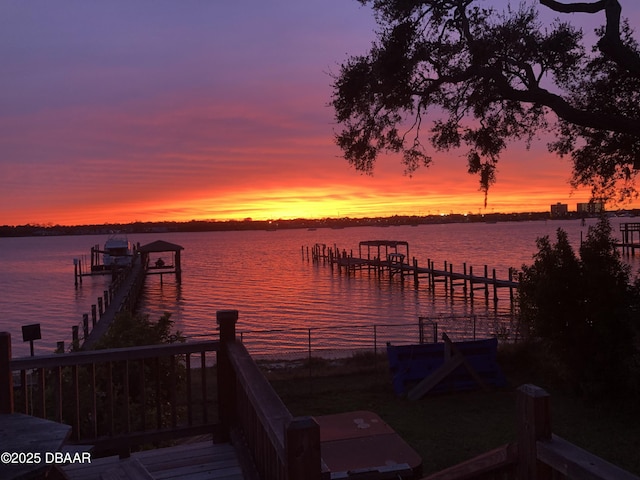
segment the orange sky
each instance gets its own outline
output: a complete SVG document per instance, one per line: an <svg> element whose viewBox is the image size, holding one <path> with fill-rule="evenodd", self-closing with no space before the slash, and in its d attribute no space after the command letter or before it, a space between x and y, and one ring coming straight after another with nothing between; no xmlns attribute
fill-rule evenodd
<svg viewBox="0 0 640 480"><path fill-rule="evenodd" d="M528 151L515 145L503 157L498 170L498 182L490 191L486 210L476 177L467 174L463 151L434 155L434 165L406 178L398 158L382 158L373 176L360 175L343 160L332 140L334 132L330 75L348 55L363 53L374 39L372 14L356 2L338 0L279 1L267 6L260 2L195 2L183 9L180 2L159 5L150 12L142 2L3 2L0 6L0 53L4 71L0 79L0 225L124 223L135 221L210 219L272 219L379 216L411 214L547 211L554 202L568 203L573 211L577 202L588 201L588 192L573 192L569 186L570 164L547 153L544 140Z"/></svg>

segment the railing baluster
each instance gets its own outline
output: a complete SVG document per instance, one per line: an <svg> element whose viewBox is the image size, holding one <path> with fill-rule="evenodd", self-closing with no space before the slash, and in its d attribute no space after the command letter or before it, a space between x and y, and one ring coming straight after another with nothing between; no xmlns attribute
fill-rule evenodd
<svg viewBox="0 0 640 480"><path fill-rule="evenodd" d="M22 404L23 408L22 412L26 414L28 413L29 404L28 400L27 379L26 370L20 370L21 390L23 396L22 400Z"/></svg>
<svg viewBox="0 0 640 480"><path fill-rule="evenodd" d="M80 405L79 392L78 369L78 365L72 365L72 377L73 399L73 406L72 433L72 437L76 440L81 439L80 424Z"/></svg>
<svg viewBox="0 0 640 480"><path fill-rule="evenodd" d="M41 415L42 418L46 418L46 406L45 383L45 373L44 368L37 369L37 374L39 390L40 401Z"/></svg>
<svg viewBox="0 0 640 480"><path fill-rule="evenodd" d="M114 433L114 407L113 384L113 362L108 361L107 364L107 394L108 410L107 433L111 437Z"/></svg>
<svg viewBox="0 0 640 480"><path fill-rule="evenodd" d="M170 359L170 382L171 386L170 390L171 400L171 424L174 429L177 425L177 388L178 388L176 376L176 359L173 355L169 357Z"/></svg>
<svg viewBox="0 0 640 480"><path fill-rule="evenodd" d="M161 380L160 365L159 358L155 357L154 361L155 371L155 397L156 419L156 428L160 429L162 425L162 403L160 399L161 389Z"/></svg>
<svg viewBox="0 0 640 480"><path fill-rule="evenodd" d="M192 388L191 365L191 356L188 352L185 357L186 369L186 397L187 405L187 422L189 426L193 426L193 419L192 396Z"/></svg>
<svg viewBox="0 0 640 480"><path fill-rule="evenodd" d="M97 408L97 400L96 377L96 367L95 363L91 363L89 371L90 373L91 402L91 418L93 437L98 438Z"/></svg>
<svg viewBox="0 0 640 480"><path fill-rule="evenodd" d="M141 397L140 406L141 404L140 414L142 425L141 427L142 431L146 431L146 386L145 377L146 379L145 370L145 364L144 359L141 359L140 364L140 379L141 393Z"/></svg>
<svg viewBox="0 0 640 480"><path fill-rule="evenodd" d="M124 400L123 398L124 405L125 427L125 432L127 433L131 432L130 415L130 403L129 380L129 361L126 359L124 367Z"/></svg>
<svg viewBox="0 0 640 480"><path fill-rule="evenodd" d="M63 419L63 404L62 395L63 391L62 382L62 367L58 366L55 370L55 380L56 384L55 388L57 395L56 403L57 421L62 423Z"/></svg>
<svg viewBox="0 0 640 480"><path fill-rule="evenodd" d="M203 418L204 424L208 422L207 392L206 373L206 361L205 354L203 351L201 354L201 382L202 402Z"/></svg>

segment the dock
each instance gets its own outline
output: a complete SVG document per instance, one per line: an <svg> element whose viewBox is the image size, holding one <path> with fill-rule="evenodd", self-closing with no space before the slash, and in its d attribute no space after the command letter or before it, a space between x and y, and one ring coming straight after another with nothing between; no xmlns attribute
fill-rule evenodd
<svg viewBox="0 0 640 480"><path fill-rule="evenodd" d="M462 270L454 270L453 264L444 261L442 269L435 266L435 262L427 258L427 266L419 266L417 258L409 258L409 246L406 241L386 240L368 240L359 242L358 254L341 250L336 245L332 248L322 244L317 244L312 247L302 247L302 257L315 263L326 263L332 268L350 274L356 271L366 270L380 276L387 275L391 278L398 277L401 281L412 280L416 289L422 281L426 281L429 289L434 289L436 284L443 283L446 292L453 295L456 288L462 288L463 295L473 300L477 291L481 291L487 301L492 296L494 302L499 301L498 290L503 289L508 290L510 302L514 302L518 284L515 278L515 269L509 267L508 278L503 279L497 278L495 267L491 271L486 264L481 274L474 273L473 267L463 263Z"/></svg>
<svg viewBox="0 0 640 480"><path fill-rule="evenodd" d="M621 241L622 242L616 243L616 247L621 248L622 253L628 255L635 256L636 249L640 249L640 223L633 222L631 223L620 223Z"/></svg>
<svg viewBox="0 0 640 480"><path fill-rule="evenodd" d="M82 261L74 259L74 273L76 289L82 282L82 276L109 274L113 277L108 289L97 300L96 304L91 305L91 313L83 314L82 324L72 326L72 335L71 350L82 350L91 349L106 332L111 324L118 314L124 311L134 312L138 302L147 275L160 275L161 282L164 275L170 274L176 276L176 281L180 284L182 277L181 256L182 246L160 240L141 246L137 244L126 265L102 265L98 263L99 255L102 251L97 247L91 247L91 267L88 272L82 271ZM58 342L58 351L65 351L64 342Z"/></svg>

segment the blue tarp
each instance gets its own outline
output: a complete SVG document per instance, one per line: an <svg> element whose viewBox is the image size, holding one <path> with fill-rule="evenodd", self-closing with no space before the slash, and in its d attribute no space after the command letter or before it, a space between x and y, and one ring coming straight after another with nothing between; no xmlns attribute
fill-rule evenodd
<svg viewBox="0 0 640 480"><path fill-rule="evenodd" d="M404 395L416 384L430 375L445 363L445 343L432 343L428 344L405 345L399 346L387 345L387 352L394 390L397 395ZM506 386L506 379L497 362L497 339L491 339L457 342L453 344L463 354L466 361L471 366L487 385L497 387ZM430 391L433 392L442 392L468 390L478 388L478 383L462 364Z"/></svg>

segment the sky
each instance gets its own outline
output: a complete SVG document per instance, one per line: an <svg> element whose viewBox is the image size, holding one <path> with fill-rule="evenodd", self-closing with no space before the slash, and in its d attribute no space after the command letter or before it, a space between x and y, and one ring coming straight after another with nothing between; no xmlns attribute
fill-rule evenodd
<svg viewBox="0 0 640 480"><path fill-rule="evenodd" d="M568 203L571 210L589 198L589 191L573 191L568 182L571 171L569 160L549 154L543 139L527 150L521 144L510 147L499 163L497 184L490 189L487 207L476 176L467 175L463 150L433 154L434 164L407 177L398 157L390 156L380 159L372 176L358 173L342 157L332 138L339 131L330 108L332 76L349 56L365 53L375 38L372 12L354 0L173 0L114 0L93 3L85 0L4 0L0 5L0 225L65 225L167 221L346 217L544 211L557 202ZM622 1L626 13L637 20L640 7L633 0ZM579 19L590 31L599 20L584 14Z"/></svg>

